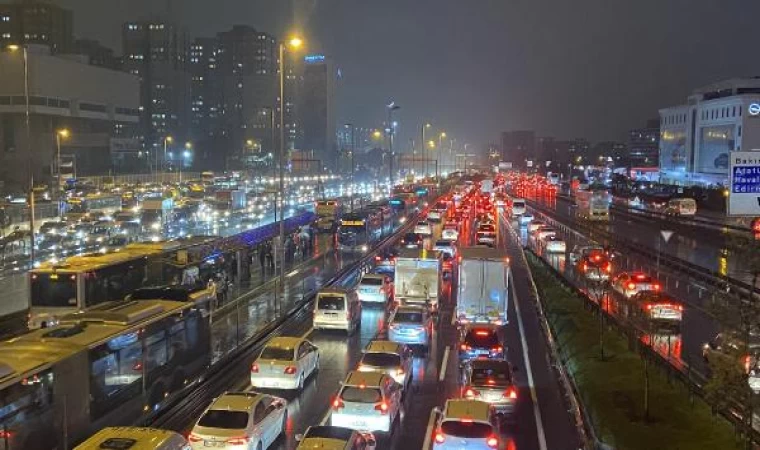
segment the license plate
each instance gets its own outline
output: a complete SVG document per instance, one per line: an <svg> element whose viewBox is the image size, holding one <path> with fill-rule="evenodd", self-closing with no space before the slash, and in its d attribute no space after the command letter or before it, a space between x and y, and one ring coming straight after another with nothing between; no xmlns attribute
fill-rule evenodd
<svg viewBox="0 0 760 450"><path fill-rule="evenodd" d="M486 393L484 396L484 398L488 401L495 401L500 399L501 397L501 395L496 393Z"/></svg>
<svg viewBox="0 0 760 450"><path fill-rule="evenodd" d="M367 426L367 422L365 421L353 421L352 424L353 427L360 428L366 428Z"/></svg>
<svg viewBox="0 0 760 450"><path fill-rule="evenodd" d="M225 446L225 442L223 441L214 441L204 440L204 446L209 447L223 447Z"/></svg>

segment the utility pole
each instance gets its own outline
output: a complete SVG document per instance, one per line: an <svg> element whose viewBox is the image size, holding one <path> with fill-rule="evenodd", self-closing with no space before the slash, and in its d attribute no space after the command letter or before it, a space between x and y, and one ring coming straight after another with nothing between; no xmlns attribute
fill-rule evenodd
<svg viewBox="0 0 760 450"><path fill-rule="evenodd" d="M387 105L388 114L389 132L389 175L390 193L392 193L394 184L394 172L393 168L394 158L393 145L395 130L395 126L393 120L393 111L400 109L400 106L396 105L393 101Z"/></svg>

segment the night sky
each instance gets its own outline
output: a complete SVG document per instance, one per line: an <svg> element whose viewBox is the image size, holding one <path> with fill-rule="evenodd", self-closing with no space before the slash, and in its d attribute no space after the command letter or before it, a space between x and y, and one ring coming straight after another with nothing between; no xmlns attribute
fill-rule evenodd
<svg viewBox="0 0 760 450"><path fill-rule="evenodd" d="M295 24L303 29L310 51L332 55L343 73L338 96L338 123L349 121L361 126L379 126L385 115L383 105L393 98L402 107L397 116L400 123L400 147L406 147L424 119L463 142L478 144L497 142L500 130L533 129L540 135L562 138L625 139L627 129L644 125L647 118L655 118L660 107L682 103L693 88L726 78L760 74L759 32L760 2L747 0L305 0L245 0L174 0L174 17L193 37L210 35L241 23L280 36ZM144 17L166 10L164 0L58 0L61 5L74 10L76 36L99 39L121 54L120 27L122 21Z"/></svg>

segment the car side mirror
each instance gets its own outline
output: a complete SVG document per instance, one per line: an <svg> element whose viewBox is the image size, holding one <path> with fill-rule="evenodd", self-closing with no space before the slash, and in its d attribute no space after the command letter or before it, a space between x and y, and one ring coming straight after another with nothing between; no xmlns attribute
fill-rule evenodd
<svg viewBox="0 0 760 450"><path fill-rule="evenodd" d="M303 434L296 434L295 439L297 442L301 442L303 440L304 436Z"/></svg>

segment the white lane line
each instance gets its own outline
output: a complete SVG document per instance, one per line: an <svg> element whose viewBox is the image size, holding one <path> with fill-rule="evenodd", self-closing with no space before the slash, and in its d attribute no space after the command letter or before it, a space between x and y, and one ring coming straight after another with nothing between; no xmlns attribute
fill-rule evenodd
<svg viewBox="0 0 760 450"><path fill-rule="evenodd" d="M304 339L308 337L314 330L313 326L312 325L302 336L301 334L301 339Z"/></svg>
<svg viewBox="0 0 760 450"><path fill-rule="evenodd" d="M439 382L443 382L445 378L450 352L450 346L446 346L443 357L441 365L441 369L439 372Z"/></svg>
<svg viewBox="0 0 760 450"><path fill-rule="evenodd" d="M457 317L456 312L456 307L453 312L452 310L452 316L451 325L454 326L456 325L456 321Z"/></svg>
<svg viewBox="0 0 760 450"><path fill-rule="evenodd" d="M296 269L292 271L286 275L286 278L290 278L294 276L299 273L300 269L298 268L296 268Z"/></svg>
<svg viewBox="0 0 760 450"><path fill-rule="evenodd" d="M329 409L328 411L323 418L320 423L321 426L325 426L329 420L330 416L330 414Z"/></svg>
<svg viewBox="0 0 760 450"><path fill-rule="evenodd" d="M435 424L435 419L437 415L435 410L433 409L430 413L428 424L426 429L426 433L424 441L422 448L424 450L428 450L432 448L432 444L431 441L433 432L433 428Z"/></svg>
<svg viewBox="0 0 760 450"><path fill-rule="evenodd" d="M521 341L524 363L526 368L526 372L532 400L537 432L538 443L541 450L546 450L547 448L545 433L538 402L528 350L527 341L525 336L524 327L519 305L519 301L516 295L513 276L511 277L512 293L514 301Z"/></svg>

